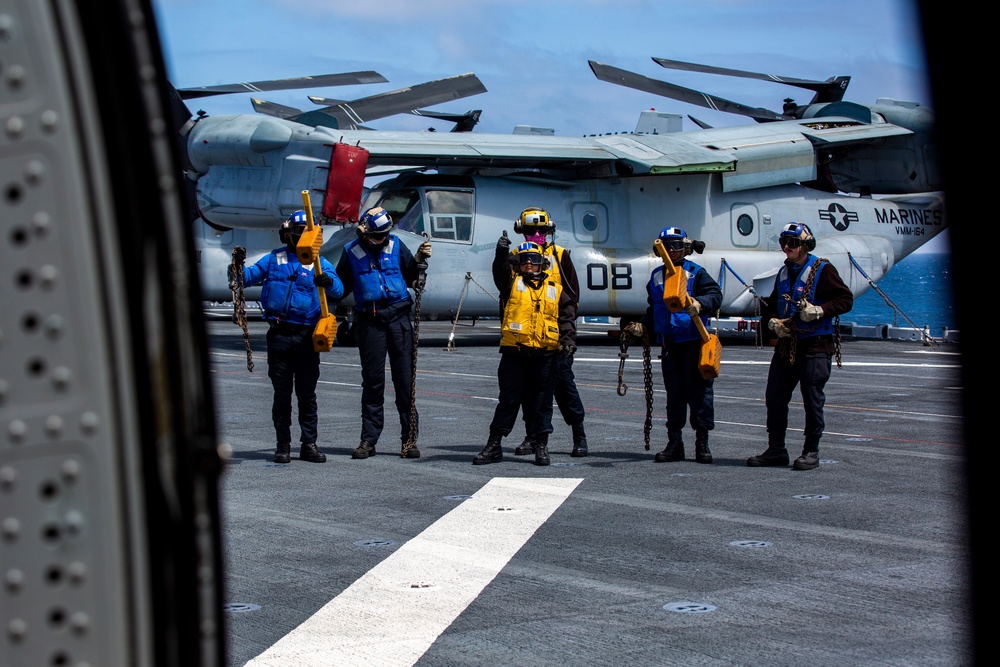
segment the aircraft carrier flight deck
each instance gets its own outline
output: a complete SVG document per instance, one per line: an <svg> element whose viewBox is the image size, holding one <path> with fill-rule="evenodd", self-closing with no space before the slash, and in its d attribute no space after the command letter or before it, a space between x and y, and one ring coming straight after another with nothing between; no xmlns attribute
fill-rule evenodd
<svg viewBox="0 0 1000 667"><path fill-rule="evenodd" d="M389 381L385 430L372 459L352 460L360 436L360 367L356 348L336 346L323 356L318 394L323 465L299 461L294 443L291 464L275 464L263 322L249 324L254 370L248 373L245 339L233 322L209 321L208 326L220 438L232 450L220 484L226 568L226 634L231 665L616 665L971 665L959 355L954 344L846 339L826 391L826 427L816 471L747 467L745 461L766 447L764 390L771 348L723 338L722 370L715 384L716 428L711 432L712 466L695 463L692 429L685 429L686 461L654 464L653 454L665 447L665 395L655 348L652 355L653 409L649 451L644 448L645 400L641 343L630 344L622 376L626 395L618 395L619 345L606 326L581 324L574 370L585 407L590 456L571 459L572 435L556 410L548 467L512 453L524 434L521 422L504 442L503 462L474 467L471 460L484 446L497 395L497 322L455 327L445 321L420 324L416 403L420 414L419 459L403 459ZM789 450L794 458L801 444L802 408L797 392L790 407Z"/></svg>

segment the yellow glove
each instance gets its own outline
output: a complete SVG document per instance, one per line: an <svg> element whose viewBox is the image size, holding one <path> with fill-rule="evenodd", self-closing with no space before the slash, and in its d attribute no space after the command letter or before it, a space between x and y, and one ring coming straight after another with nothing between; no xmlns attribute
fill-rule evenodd
<svg viewBox="0 0 1000 667"><path fill-rule="evenodd" d="M431 245L429 241L423 241L418 248L415 258L417 262L422 262L427 258L431 257L432 251Z"/></svg>
<svg viewBox="0 0 1000 667"><path fill-rule="evenodd" d="M801 320L807 322L817 320L824 316L824 312L821 306L818 306L811 304L807 301L803 301L803 305L799 310L799 316Z"/></svg>
<svg viewBox="0 0 1000 667"><path fill-rule="evenodd" d="M692 318L698 317L701 307L699 302L695 298L690 298L689 303L685 309L686 313Z"/></svg>
<svg viewBox="0 0 1000 667"><path fill-rule="evenodd" d="M781 320L773 317L769 322L769 328L780 338L788 337L791 335L791 331L785 324L786 320Z"/></svg>

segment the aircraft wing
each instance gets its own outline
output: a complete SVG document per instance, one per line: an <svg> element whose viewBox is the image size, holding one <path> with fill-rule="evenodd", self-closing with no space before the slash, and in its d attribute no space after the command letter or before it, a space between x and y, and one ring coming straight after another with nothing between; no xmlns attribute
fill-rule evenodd
<svg viewBox="0 0 1000 667"><path fill-rule="evenodd" d="M559 137L548 135L339 130L324 126L311 127L269 116L244 114L232 116L205 116L192 125L187 136L188 160L197 179L198 205L215 224L248 227L272 225L278 211L285 211L306 185L326 176L322 168L329 164L331 145L339 141L368 150L368 167L407 167L458 170L534 171L537 177L570 184L576 180L651 175L720 173L724 192L820 180L827 175L819 167L847 155L870 153L881 143L912 131L889 123L864 123L848 117L829 117L661 134L625 134L590 137Z"/></svg>
<svg viewBox="0 0 1000 667"><path fill-rule="evenodd" d="M833 149L866 146L889 137L910 134L910 130L886 123L864 124L848 118L831 117L655 135L609 135L594 137L554 137L550 136L412 132L343 133L345 142L358 143L369 151L369 164L373 166L406 164L428 167L479 167L569 170L585 170L588 176L601 175L594 170L603 166L607 174L629 175L722 172L724 190L730 191L815 180L821 157L816 152L827 153Z"/></svg>

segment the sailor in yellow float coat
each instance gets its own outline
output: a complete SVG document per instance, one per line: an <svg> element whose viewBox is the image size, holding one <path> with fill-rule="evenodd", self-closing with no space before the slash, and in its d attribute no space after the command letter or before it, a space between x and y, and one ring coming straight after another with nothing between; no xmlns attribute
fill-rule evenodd
<svg viewBox="0 0 1000 667"><path fill-rule="evenodd" d="M498 373L499 397L486 447L472 462L477 465L499 462L502 458L501 440L511 432L523 403L529 432L538 434L535 455L535 465L548 465L550 460L547 450L548 436L552 431L553 396L556 360L559 354L571 354L575 348L574 303L558 281L551 280L545 270L549 262L538 243L527 242L519 245L509 258L515 269L508 287L501 289L501 300L504 306Z"/></svg>
<svg viewBox="0 0 1000 667"><path fill-rule="evenodd" d="M579 280L569 249L554 244L555 223L547 211L537 207L527 207L514 222L514 233L525 235L523 240L538 243L551 264L546 271L550 279L561 284L577 308L580 292ZM560 355L556 362L554 400L566 424L571 427L573 440L572 457L584 457L588 455L588 444L584 425L585 409L575 382L572 355ZM508 260L510 241L505 232L498 240L492 269L495 286L500 289L510 282L511 269ZM533 454L535 437L527 430L523 442L513 451L517 455Z"/></svg>

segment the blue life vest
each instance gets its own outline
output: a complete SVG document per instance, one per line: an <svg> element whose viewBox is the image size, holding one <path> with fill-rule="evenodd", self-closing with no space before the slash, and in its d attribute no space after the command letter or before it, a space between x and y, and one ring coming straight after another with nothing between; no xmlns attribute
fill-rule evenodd
<svg viewBox="0 0 1000 667"><path fill-rule="evenodd" d="M653 316L653 326L658 342L662 343L671 342L679 343L702 339L693 319L683 310L675 313L668 310L663 300L665 275L665 267L661 265L654 269L651 275L649 286L652 300ZM697 273L705 269L685 258L679 267L689 274L686 289L689 296L692 291ZM707 326L709 317L700 315L703 323Z"/></svg>
<svg viewBox="0 0 1000 667"><path fill-rule="evenodd" d="M346 244L344 251L349 259L354 275L354 285L353 289L356 309L365 309L377 304L387 305L409 299L409 293L402 274L398 238L390 234L386 243L374 255L366 249L361 240L357 239Z"/></svg>
<svg viewBox="0 0 1000 667"><path fill-rule="evenodd" d="M289 252L285 247L274 250L251 267L244 267L244 284L248 286L262 283L261 302L265 312L265 318L269 321L305 325L317 324L321 315L321 309L317 288L314 283L314 270L302 265L294 252ZM335 291L340 282L332 265L327 260L321 260L323 271L331 275L334 280ZM341 298L343 286L340 286L340 294L334 294L332 298Z"/></svg>
<svg viewBox="0 0 1000 667"><path fill-rule="evenodd" d="M813 265L820 261L816 256L810 254L799 272L793 285L790 284L790 273L787 265L783 265L779 270L777 277L778 301L776 308L778 317L783 319L795 316L798 310L797 305L804 297L812 304L821 306L824 302L818 302L815 295L820 275L827 262L819 263L809 294L805 295L806 282ZM821 335L829 335L833 333L833 318L824 317L812 322L796 321L796 328L798 337L803 338L813 337ZM785 299L783 295L789 295L791 301Z"/></svg>

